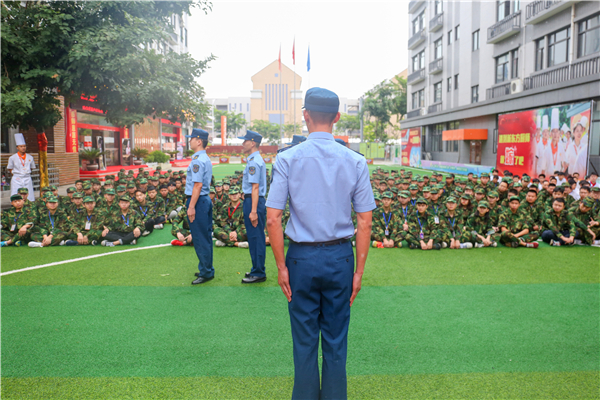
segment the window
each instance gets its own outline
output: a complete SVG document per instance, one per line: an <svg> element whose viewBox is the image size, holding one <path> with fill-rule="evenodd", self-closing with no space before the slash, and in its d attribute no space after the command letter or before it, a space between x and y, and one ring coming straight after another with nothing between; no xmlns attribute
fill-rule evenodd
<svg viewBox="0 0 600 400"><path fill-rule="evenodd" d="M442 83L441 81L437 83L436 82L433 86L434 92L434 103L437 103L442 101Z"/></svg>
<svg viewBox="0 0 600 400"><path fill-rule="evenodd" d="M471 103L477 103L478 101L478 85L471 87Z"/></svg>
<svg viewBox="0 0 600 400"><path fill-rule="evenodd" d="M183 31L183 26L180 25L179 30L179 34L180 42L182 42L182 44L184 40Z"/></svg>
<svg viewBox="0 0 600 400"><path fill-rule="evenodd" d="M453 34L452 30L450 30L447 35L447 39L448 45L451 45L452 43L452 34Z"/></svg>
<svg viewBox="0 0 600 400"><path fill-rule="evenodd" d="M510 15L510 1L506 0L501 0L497 1L497 21L500 21L509 15Z"/></svg>
<svg viewBox="0 0 600 400"><path fill-rule="evenodd" d="M430 134L430 139L429 144L430 148L429 151L434 152L442 152L443 148L442 133L445 127L443 123L429 126Z"/></svg>
<svg viewBox="0 0 600 400"><path fill-rule="evenodd" d="M446 141L445 144L445 151L448 152L458 152L459 145L459 141L455 140L456 141ZM459 129L459 122L457 121L452 121L454 122L449 122L447 125L447 129L450 130L454 130Z"/></svg>
<svg viewBox="0 0 600 400"><path fill-rule="evenodd" d="M415 109L420 108L424 106L424 91L422 88L422 90L412 93L412 109Z"/></svg>
<svg viewBox="0 0 600 400"><path fill-rule="evenodd" d="M460 25L457 25L454 30L455 32L455 41L459 40L460 38Z"/></svg>
<svg viewBox="0 0 600 400"><path fill-rule="evenodd" d="M520 9L521 1L519 0L514 0L513 3L513 13L515 13L519 11Z"/></svg>
<svg viewBox="0 0 600 400"><path fill-rule="evenodd" d="M184 28L185 40L185 45L187 48L188 44L188 33L187 28Z"/></svg>
<svg viewBox="0 0 600 400"><path fill-rule="evenodd" d="M442 58L442 38L441 38L434 42L434 60L436 60Z"/></svg>
<svg viewBox="0 0 600 400"><path fill-rule="evenodd" d="M459 74L456 74L454 77L454 89L457 90L458 88L458 82Z"/></svg>
<svg viewBox="0 0 600 400"><path fill-rule="evenodd" d="M518 78L519 74L518 73L518 69L519 65L518 60L518 48L517 50L513 50L511 53L511 79L513 79Z"/></svg>
<svg viewBox="0 0 600 400"><path fill-rule="evenodd" d="M452 77L448 77L450 78L447 78L447 92L451 92L452 88Z"/></svg>
<svg viewBox="0 0 600 400"><path fill-rule="evenodd" d="M412 33L413 35L419 32L423 29L424 25L424 12L423 10L412 22Z"/></svg>
<svg viewBox="0 0 600 400"><path fill-rule="evenodd" d="M414 72L423 69L425 66L425 51L423 50L412 58L413 73Z"/></svg>
<svg viewBox="0 0 600 400"><path fill-rule="evenodd" d="M500 56L496 58L496 75L495 82L500 83L508 80L509 74L509 53L505 53L505 54Z"/></svg>
<svg viewBox="0 0 600 400"><path fill-rule="evenodd" d="M545 38L541 38L535 42L536 44L535 66L535 70L538 71L543 69L544 67L544 56L545 42Z"/></svg>
<svg viewBox="0 0 600 400"><path fill-rule="evenodd" d="M472 51L475 51L479 49L480 47L479 38L480 34L480 30L476 30L472 35Z"/></svg>
<svg viewBox="0 0 600 400"><path fill-rule="evenodd" d="M568 55L569 51L570 27L569 27L548 36L548 67L552 67L552 66L567 62L570 60Z"/></svg>
<svg viewBox="0 0 600 400"><path fill-rule="evenodd" d="M442 13L442 1L440 0L435 0L434 7L434 15L436 15L436 16Z"/></svg>
<svg viewBox="0 0 600 400"><path fill-rule="evenodd" d="M595 53L600 52L600 14L597 15L579 23L578 36L578 57L583 57Z"/></svg>

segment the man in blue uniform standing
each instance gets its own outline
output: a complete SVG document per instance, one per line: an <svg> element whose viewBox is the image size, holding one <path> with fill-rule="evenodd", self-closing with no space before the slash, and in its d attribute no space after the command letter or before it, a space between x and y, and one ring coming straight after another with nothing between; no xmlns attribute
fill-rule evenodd
<svg viewBox="0 0 600 400"><path fill-rule="evenodd" d="M185 135L190 139L189 144L194 153L192 160L188 166L185 190L187 214L194 247L199 260L197 278L192 282L193 286L214 279L212 233L212 204L209 195L212 172L212 164L205 150L208 143L208 132L201 129L193 129L191 135Z"/></svg>
<svg viewBox="0 0 600 400"><path fill-rule="evenodd" d="M295 372L292 399L345 399L347 395L346 367L348 330L351 306L361 287L362 277L370 243L372 210L376 208L365 157L336 143L331 133L334 123L339 120L339 98L334 92L320 88L311 88L306 94L303 113L310 134L303 144L280 153L277 157L267 204L267 220L269 235L278 270L278 282L287 299L292 331ZM291 239L288 251L284 257L284 240L281 218L289 196L290 216L285 233ZM350 238L355 234L351 214L353 207L356 212L357 220L356 249L356 266ZM322 340L323 368L321 382L319 377L318 350L319 335Z"/></svg>
<svg viewBox="0 0 600 400"><path fill-rule="evenodd" d="M253 283L264 282L266 279L265 267L266 247L266 240L264 231L266 220L266 212L265 199L267 182L266 177L266 166L262 158L258 149L263 137L258 133L253 131L247 130L246 135L238 138L243 140L243 152L248 155L246 168L243 173L242 190L244 194L243 210L244 214L244 218L252 264L252 270L242 279L242 283Z"/></svg>

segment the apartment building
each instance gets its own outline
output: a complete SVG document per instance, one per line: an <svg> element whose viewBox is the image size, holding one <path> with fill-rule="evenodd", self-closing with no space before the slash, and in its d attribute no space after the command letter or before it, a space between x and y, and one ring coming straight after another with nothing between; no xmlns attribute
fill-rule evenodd
<svg viewBox="0 0 600 400"><path fill-rule="evenodd" d="M504 154L498 155L507 139L522 143L531 140L526 149L525 162L531 170L536 158L535 141L547 141L558 125L561 143L568 147L577 124L583 126L583 139L588 141L588 171L600 169L600 19L600 3L596 1L552 0L521 1L517 0L471 1L412 0L408 5L410 32L409 36L408 115L401 127L421 130L424 167L431 160L438 166L445 164L471 164L504 168ZM513 120L530 120L526 127L512 128L502 123L504 116L514 114ZM513 134L508 139L498 137L504 134ZM529 136L514 136L523 133Z"/></svg>

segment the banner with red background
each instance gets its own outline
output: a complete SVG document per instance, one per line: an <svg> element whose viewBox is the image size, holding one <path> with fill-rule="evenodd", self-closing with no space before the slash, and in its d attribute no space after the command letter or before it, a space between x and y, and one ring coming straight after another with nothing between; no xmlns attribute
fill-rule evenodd
<svg viewBox="0 0 600 400"><path fill-rule="evenodd" d="M421 167L421 128L414 128L401 130L402 166Z"/></svg>

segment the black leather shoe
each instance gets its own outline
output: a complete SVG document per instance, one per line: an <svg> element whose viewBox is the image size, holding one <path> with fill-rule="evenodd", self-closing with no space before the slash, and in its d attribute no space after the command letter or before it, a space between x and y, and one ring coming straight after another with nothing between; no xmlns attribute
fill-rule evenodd
<svg viewBox="0 0 600 400"><path fill-rule="evenodd" d="M245 274L245 278L247 278L251 276L250 273L251 272L246 272Z"/></svg>
<svg viewBox="0 0 600 400"><path fill-rule="evenodd" d="M209 278L199 277L191 283L193 284L191 285L195 285L204 283L209 281L215 278L213 277L215 276Z"/></svg>
<svg viewBox="0 0 600 400"><path fill-rule="evenodd" d="M248 284L253 283L257 283L266 281L266 277L259 277L253 276L249 276L243 279L242 278L242 283L246 283Z"/></svg>
<svg viewBox="0 0 600 400"><path fill-rule="evenodd" d="M194 275L197 277L201 276L200 275L199 271L198 273L197 271Z"/></svg>

